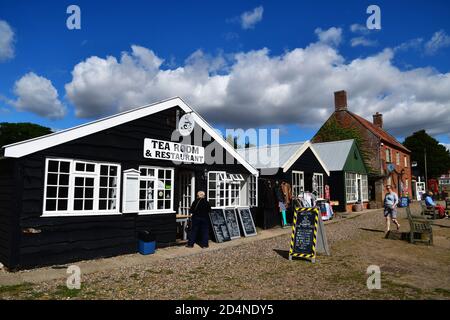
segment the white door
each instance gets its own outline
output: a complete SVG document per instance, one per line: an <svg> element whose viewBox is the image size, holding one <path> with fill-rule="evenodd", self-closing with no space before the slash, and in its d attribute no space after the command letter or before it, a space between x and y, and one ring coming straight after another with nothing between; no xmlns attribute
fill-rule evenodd
<svg viewBox="0 0 450 320"><path fill-rule="evenodd" d="M189 210L192 203L195 198L195 175L191 172L183 172L179 174L179 200L178 213L183 215L189 214Z"/></svg>

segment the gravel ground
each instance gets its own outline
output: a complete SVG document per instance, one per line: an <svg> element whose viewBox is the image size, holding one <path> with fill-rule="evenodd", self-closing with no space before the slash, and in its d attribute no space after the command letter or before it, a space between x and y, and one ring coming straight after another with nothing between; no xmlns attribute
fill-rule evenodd
<svg viewBox="0 0 450 320"><path fill-rule="evenodd" d="M372 211L355 218L347 219L339 223L329 224L325 227L332 256L319 256L315 264L302 260L289 261L287 257L289 246L289 235L244 244L234 247L156 262L149 265L119 269L111 273L99 272L82 276L82 290L68 290L65 286L65 281L59 281L4 287L0 287L0 299L7 299L421 299L425 298L442 299L450 299L450 228L434 227L435 245L431 247L420 245L412 245L402 240L385 239L383 231L383 218L379 211ZM367 277L366 270L369 265L380 265L382 289L378 290L368 290L366 284ZM407 220L400 219L402 225L399 231L408 232L409 228Z"/></svg>

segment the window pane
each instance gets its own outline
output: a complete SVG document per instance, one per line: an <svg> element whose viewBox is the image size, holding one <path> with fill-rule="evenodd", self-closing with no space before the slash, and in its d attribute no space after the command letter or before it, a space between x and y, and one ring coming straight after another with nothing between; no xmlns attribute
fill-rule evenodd
<svg viewBox="0 0 450 320"><path fill-rule="evenodd" d="M100 200L99 203L99 210L107 210L107 200Z"/></svg>
<svg viewBox="0 0 450 320"><path fill-rule="evenodd" d="M57 196L57 187L47 187L47 198L56 198Z"/></svg>
<svg viewBox="0 0 450 320"><path fill-rule="evenodd" d="M86 179L85 184L87 186L94 186L94 178L84 178Z"/></svg>
<svg viewBox="0 0 450 320"><path fill-rule="evenodd" d="M82 163L77 162L75 168L76 171L79 171L84 172L85 170L85 165L86 164Z"/></svg>
<svg viewBox="0 0 450 320"><path fill-rule="evenodd" d="M69 175L67 174L61 174L59 180L59 185L61 185L65 186L69 185Z"/></svg>
<svg viewBox="0 0 450 320"><path fill-rule="evenodd" d="M55 211L56 209L56 200L47 200L46 203L46 211Z"/></svg>
<svg viewBox="0 0 450 320"><path fill-rule="evenodd" d="M100 168L100 174L104 176L107 176L108 174L108 166L104 165L101 165Z"/></svg>
<svg viewBox="0 0 450 320"><path fill-rule="evenodd" d="M115 166L110 166L109 171L109 175L112 176L117 176L117 167Z"/></svg>
<svg viewBox="0 0 450 320"><path fill-rule="evenodd" d="M84 194L83 189L84 188L79 187L75 188L75 190L74 197L77 198L83 198Z"/></svg>
<svg viewBox="0 0 450 320"><path fill-rule="evenodd" d="M47 184L50 185L57 185L58 183L58 175L56 174L50 174L52 173L48 174Z"/></svg>
<svg viewBox="0 0 450 320"><path fill-rule="evenodd" d="M88 210L92 210L93 208L93 200L86 200L85 203L85 208L83 209Z"/></svg>
<svg viewBox="0 0 450 320"><path fill-rule="evenodd" d="M107 198L107 189L105 188L100 188L100 190L99 197L102 198Z"/></svg>
<svg viewBox="0 0 450 320"><path fill-rule="evenodd" d="M83 186L84 184L84 178L79 177L75 177L75 186Z"/></svg>
<svg viewBox="0 0 450 320"><path fill-rule="evenodd" d="M86 164L86 171L89 172L95 172L95 165L93 164Z"/></svg>
<svg viewBox="0 0 450 320"><path fill-rule="evenodd" d="M58 196L60 199L63 198L68 198L68 192L69 188L67 187L59 187L59 192Z"/></svg>
<svg viewBox="0 0 450 320"><path fill-rule="evenodd" d="M83 200L75 200L74 203L74 210L81 211L79 210L83 210Z"/></svg>
<svg viewBox="0 0 450 320"><path fill-rule="evenodd" d="M56 161L49 161L48 166L48 172L59 172L58 167L58 163L60 162Z"/></svg>
<svg viewBox="0 0 450 320"><path fill-rule="evenodd" d="M69 173L70 171L70 162L69 162L64 161L60 162L60 169L59 171L63 173Z"/></svg>
<svg viewBox="0 0 450 320"><path fill-rule="evenodd" d="M85 198L89 198L92 199L94 195L94 189L92 188L86 188L85 193Z"/></svg>
<svg viewBox="0 0 450 320"><path fill-rule="evenodd" d="M58 210L62 211L66 211L67 209L68 204L68 200L58 200Z"/></svg>

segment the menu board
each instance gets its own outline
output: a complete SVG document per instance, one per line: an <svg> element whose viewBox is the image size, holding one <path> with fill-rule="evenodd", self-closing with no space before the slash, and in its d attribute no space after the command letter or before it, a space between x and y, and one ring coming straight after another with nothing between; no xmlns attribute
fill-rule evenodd
<svg viewBox="0 0 450 320"><path fill-rule="evenodd" d="M227 209L223 209L225 217L226 222L227 224L231 239L234 239L242 237L241 236L238 219L237 217L236 210L233 208L225 208Z"/></svg>
<svg viewBox="0 0 450 320"><path fill-rule="evenodd" d="M230 241L231 239L227 224L223 210L224 209L216 208L212 208L210 213L209 214L210 219L213 231L216 241L216 242L220 243L226 241Z"/></svg>
<svg viewBox="0 0 450 320"><path fill-rule="evenodd" d="M256 229L251 212L250 208L248 207L243 207L241 208L237 208L240 220L245 237L257 235Z"/></svg>
<svg viewBox="0 0 450 320"><path fill-rule="evenodd" d="M316 237L318 228L319 212L317 208L297 208L294 213L294 224L292 228L291 243L289 255L291 257L309 258L314 261L316 253Z"/></svg>

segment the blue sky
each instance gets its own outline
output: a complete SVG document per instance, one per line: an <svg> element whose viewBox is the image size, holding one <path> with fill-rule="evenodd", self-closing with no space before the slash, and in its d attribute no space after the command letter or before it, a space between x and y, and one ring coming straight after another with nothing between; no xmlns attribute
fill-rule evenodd
<svg viewBox="0 0 450 320"><path fill-rule="evenodd" d="M350 108L368 119L376 111L383 112L387 129L401 139L416 130L425 128L443 143L450 143L450 3L445 1L167 1L38 1L0 0L0 22L13 38L8 44L0 40L0 120L11 122L32 121L58 130L136 106L179 94L216 127L256 127L281 128L281 143L309 139L333 110L333 91L344 89L348 91ZM77 4L81 10L81 30L69 30L66 26L67 6ZM366 10L371 3L381 8L381 30L364 29L368 16ZM2 43L14 51L4 51L2 60ZM244 21L245 12L249 20Z"/></svg>

